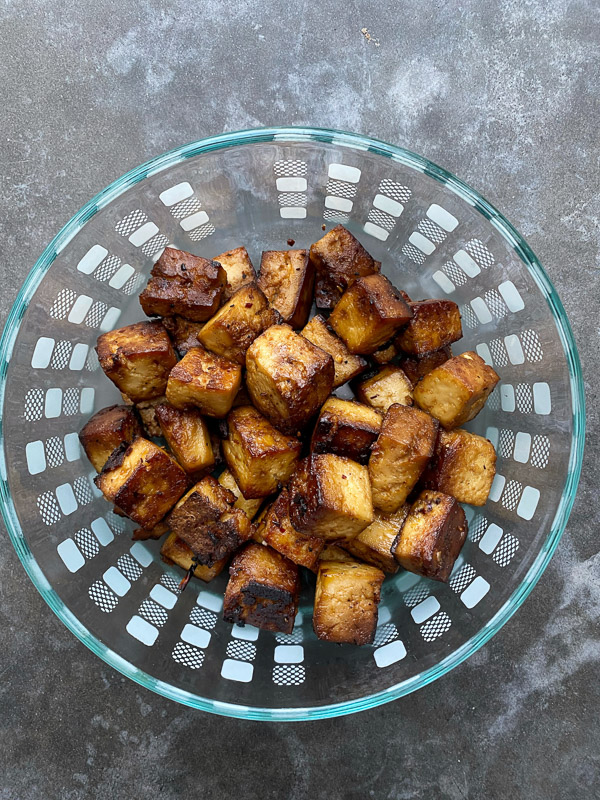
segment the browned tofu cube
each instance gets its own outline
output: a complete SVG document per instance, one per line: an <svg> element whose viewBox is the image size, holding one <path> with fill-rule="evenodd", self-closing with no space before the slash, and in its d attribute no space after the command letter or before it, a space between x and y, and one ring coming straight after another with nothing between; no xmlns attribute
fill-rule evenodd
<svg viewBox="0 0 600 800"><path fill-rule="evenodd" d="M326 641L361 645L373 643L377 624L381 587L385 574L375 567L365 564L330 561L322 561L319 566L314 601L313 628L318 638Z"/></svg>
<svg viewBox="0 0 600 800"><path fill-rule="evenodd" d="M219 418L225 417L231 408L241 384L241 368L239 364L224 358L202 348L198 347L189 350L182 360L171 370L166 389L166 396L169 403L177 408L184 409L195 405L206 415Z"/></svg>
<svg viewBox="0 0 600 800"><path fill-rule="evenodd" d="M413 314L406 327L396 339L396 343L404 352L414 356L421 356L441 349L459 340L462 336L461 316L457 304L449 300L430 299L409 304Z"/></svg>
<svg viewBox="0 0 600 800"><path fill-rule="evenodd" d="M141 429L138 419L131 407L120 405L113 405L99 411L90 418L79 434L79 440L88 458L98 473L99 473L114 450L124 442L130 443L136 436L141 435Z"/></svg>
<svg viewBox="0 0 600 800"><path fill-rule="evenodd" d="M379 433L383 417L374 409L359 403L330 396L323 406L315 426L311 441L311 453L316 454L328 452L347 457L360 464L367 464L371 453L371 447Z"/></svg>
<svg viewBox="0 0 600 800"><path fill-rule="evenodd" d="M206 423L197 409L189 409L181 410L167 404L162 404L156 407L156 414L162 433L170 448L179 463L187 473L196 473L213 467L215 463L210 436Z"/></svg>
<svg viewBox="0 0 600 800"><path fill-rule="evenodd" d="M329 323L351 352L361 354L370 354L375 352L390 339L403 326L410 320L412 313L409 307L385 276L378 274L357 279L341 298L329 318Z"/></svg>
<svg viewBox="0 0 600 800"><path fill-rule="evenodd" d="M428 373L417 385L414 390L414 400L417 405L439 420L446 429L458 427L473 419L483 407L489 395L499 381L499 377L492 367L488 366L476 352L467 352L450 359L440 366Z"/></svg>
<svg viewBox="0 0 600 800"><path fill-rule="evenodd" d="M309 262L308 251L303 250L263 251L258 280L258 285L268 299L272 307L280 313L283 322L296 329L303 327L307 322L313 298L314 268Z"/></svg>
<svg viewBox="0 0 600 800"><path fill-rule="evenodd" d="M137 323L102 334L98 339L96 349L100 365L107 376L116 386L134 402L138 402L158 397L164 394L170 370L175 366L177 359L168 335L161 322L156 321Z"/></svg>
<svg viewBox="0 0 600 800"><path fill-rule="evenodd" d="M377 567L387 573L396 573L398 565L392 552L392 548L409 512L409 507L406 503L394 514L384 514L377 512L373 523L365 529L356 537L343 545L351 554L365 562Z"/></svg>
<svg viewBox="0 0 600 800"><path fill-rule="evenodd" d="M357 382L355 388L356 395L359 400L376 409L384 415L392 404L398 404L408 406L413 404L412 389L412 384L401 368L388 364L376 373Z"/></svg>
<svg viewBox="0 0 600 800"><path fill-rule="evenodd" d="M433 455L438 429L437 423L432 417L416 408L394 404L390 407L383 420L381 431L378 438L373 446L368 468L371 481L373 501L375 507L388 514L396 512L404 503Z"/></svg>
<svg viewBox="0 0 600 800"><path fill-rule="evenodd" d="M263 498L253 499L246 499L242 493L232 473L226 468L217 479L220 485L232 492L235 496L235 500L234 507L243 510L251 521L253 520L262 505Z"/></svg>
<svg viewBox="0 0 600 800"><path fill-rule="evenodd" d="M169 528L168 524L164 521L161 521L152 528L145 528L139 527L134 530L132 538L135 541L153 539L160 539L164 534L168 532Z"/></svg>
<svg viewBox="0 0 600 800"><path fill-rule="evenodd" d="M207 349L229 360L245 365L246 352L251 343L267 328L279 321L279 314L270 307L267 299L261 290L253 283L239 289L204 326L198 337L199 342Z"/></svg>
<svg viewBox="0 0 600 800"><path fill-rule="evenodd" d="M254 405L279 429L290 434L301 431L309 420L315 415L331 392L334 380L334 364L331 356L285 325L277 325L271 327L255 340L248 350L246 360L246 384Z"/></svg>
<svg viewBox="0 0 600 800"><path fill-rule="evenodd" d="M323 540L314 536L305 536L294 529L289 518L289 495L286 489L283 489L278 497L268 508L258 524L254 539L267 544L295 563L310 569L314 569L324 544Z"/></svg>
<svg viewBox="0 0 600 800"><path fill-rule="evenodd" d="M113 503L141 527L149 529L154 527L168 512L187 489L188 479L181 467L164 450L148 440L138 436L131 444L124 443L115 450L104 466L103 470L95 479L96 484L108 501Z"/></svg>
<svg viewBox="0 0 600 800"><path fill-rule="evenodd" d="M248 253L245 247L239 247L223 253L215 257L214 261L220 263L226 273L226 277L227 283L222 297L223 302L227 300L237 291L242 287L256 280L256 274Z"/></svg>
<svg viewBox="0 0 600 800"><path fill-rule="evenodd" d="M294 437L285 435L275 428L261 413L251 406L242 406L232 410L228 417L228 435L222 445L226 461L242 493L246 499L265 497L277 491L279 486L286 483L294 470L301 450L301 442Z"/></svg>
<svg viewBox="0 0 600 800"><path fill-rule="evenodd" d="M437 367L445 363L448 359L452 357L451 348L448 346L437 351L418 357L405 356L400 359L399 364L411 382L413 387L427 374Z"/></svg>
<svg viewBox="0 0 600 800"><path fill-rule="evenodd" d="M204 323L191 321L179 316L164 317L161 322L168 332L175 348L181 358L193 347L199 347L198 335L204 326Z"/></svg>
<svg viewBox="0 0 600 800"><path fill-rule="evenodd" d="M301 533L332 541L346 541L356 536L374 520L371 490L367 468L347 458L326 453L307 457L298 466L291 479L289 486L291 525Z"/></svg>
<svg viewBox="0 0 600 800"><path fill-rule="evenodd" d="M166 396L161 396L154 399L140 402L135 404L135 408L137 411L141 420L143 429L147 437L161 437L163 434L156 414L156 410L158 406L166 402Z"/></svg>
<svg viewBox="0 0 600 800"><path fill-rule="evenodd" d="M371 357L376 364L383 366L389 363L400 354L400 350L393 341L385 344L373 353Z"/></svg>
<svg viewBox="0 0 600 800"><path fill-rule="evenodd" d="M329 330L325 321L321 315L315 315L301 331L303 336L315 345L331 355L334 362L335 375L333 388L337 388L358 375L366 368L367 364L366 360L360 356L354 355L350 353L341 339Z"/></svg>
<svg viewBox="0 0 600 800"><path fill-rule="evenodd" d="M223 487L211 476L207 476L191 488L181 499L170 514L168 520L171 530L192 549L199 563L211 566L234 551L252 536L252 525L244 512L234 507L235 495Z"/></svg>
<svg viewBox="0 0 600 800"><path fill-rule="evenodd" d="M227 556L210 566L199 564L195 561L195 555L192 549L181 539L173 532L167 538L163 544L160 551L161 557L164 562L168 564L177 566L187 572L191 569L194 563L196 563L193 573L194 576L208 583L221 573L228 561Z"/></svg>
<svg viewBox="0 0 600 800"><path fill-rule="evenodd" d="M317 290L315 294L317 308L329 309L334 307L345 290L351 286L357 278L380 272L381 263L375 261L355 237L343 225L338 225L310 247L310 261L316 271L317 277Z"/></svg>
<svg viewBox="0 0 600 800"><path fill-rule="evenodd" d="M140 303L147 316L168 316L177 315L193 321L200 322L207 320L216 312L219 307L227 278L225 271L218 262L205 259L177 249L168 247L153 266L148 284L139 297Z"/></svg>
<svg viewBox="0 0 600 800"><path fill-rule="evenodd" d="M273 632L291 633L297 612L300 584L297 565L270 547L255 543L250 543L240 552L235 555L229 568L230 578L225 591L223 610L224 621L241 625L249 624Z"/></svg>
<svg viewBox="0 0 600 800"><path fill-rule="evenodd" d="M357 559L353 556L345 549L331 542L326 542L320 554L316 567L318 570L318 566L321 561L337 561L351 563L357 563ZM313 572L317 570L314 568Z"/></svg>
<svg viewBox="0 0 600 800"><path fill-rule="evenodd" d="M407 570L425 577L444 582L448 580L455 562L466 539L468 527L463 509L454 498L442 493L430 490L424 490L411 508L393 549L394 554L399 564Z"/></svg>
<svg viewBox="0 0 600 800"><path fill-rule="evenodd" d="M434 455L423 477L423 486L452 496L459 502L479 506L486 503L495 474L496 454L494 447L490 441L480 436L461 429L449 431L440 430Z"/></svg>

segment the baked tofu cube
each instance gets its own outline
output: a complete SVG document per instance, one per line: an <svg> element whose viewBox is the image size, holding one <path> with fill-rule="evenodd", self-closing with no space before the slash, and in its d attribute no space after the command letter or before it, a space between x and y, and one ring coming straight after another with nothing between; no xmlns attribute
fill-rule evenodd
<svg viewBox="0 0 600 800"><path fill-rule="evenodd" d="M214 261L220 263L226 273L226 286L223 293L223 303L227 300L237 291L242 287L250 283L255 282L256 278L255 270L245 247L239 247L223 253L215 257Z"/></svg>
<svg viewBox="0 0 600 800"><path fill-rule="evenodd" d="M164 450L148 440L138 436L131 444L124 443L115 450L104 466L103 470L95 479L95 483L108 501L113 503L130 518L144 528L151 529L166 515L187 489L188 479L182 468Z"/></svg>
<svg viewBox="0 0 600 800"><path fill-rule="evenodd" d="M377 568L366 564L330 561L324 561L319 564L315 593L313 619L313 628L318 638L325 641L362 645L372 643L375 636L382 583L385 577L383 572Z"/></svg>
<svg viewBox="0 0 600 800"><path fill-rule="evenodd" d="M460 426L473 419L483 407L489 395L499 381L499 377L492 367L488 366L476 352L467 352L450 359L440 366L428 373L417 385L414 390L414 400L417 405L440 421L445 428L450 429Z"/></svg>
<svg viewBox="0 0 600 800"><path fill-rule="evenodd" d="M156 410L158 406L166 402L166 398L164 395L153 400L143 401L134 405L142 422L142 426L145 432L148 437L160 437L163 435L161 427L156 414Z"/></svg>
<svg viewBox="0 0 600 800"><path fill-rule="evenodd" d="M189 409L181 410L167 404L161 404L156 407L156 415L163 435L172 452L179 463L187 473L196 473L213 467L215 463L210 436L206 423L197 409Z"/></svg>
<svg viewBox="0 0 600 800"><path fill-rule="evenodd" d="M317 278L316 304L318 308L329 309L334 307L346 289L350 287L356 279L379 272L381 264L375 261L355 237L343 225L338 225L311 246L309 258L316 272Z"/></svg>
<svg viewBox="0 0 600 800"><path fill-rule="evenodd" d="M199 347L198 335L204 326L204 323L191 321L179 316L172 316L161 319L163 325L168 332L173 343L175 349L181 358L193 347Z"/></svg>
<svg viewBox="0 0 600 800"><path fill-rule="evenodd" d="M424 490L413 504L395 544L393 550L396 559L401 566L407 570L425 577L444 582L448 580L455 562L466 539L468 527L463 509L454 498L442 493L430 490Z"/></svg>
<svg viewBox="0 0 600 800"><path fill-rule="evenodd" d="M318 567L319 563L323 561L337 561L351 563L357 563L357 559L353 556L345 549L337 545L330 542L325 544L321 552L316 566ZM313 571L317 571L314 568Z"/></svg>
<svg viewBox="0 0 600 800"><path fill-rule="evenodd" d="M228 435L222 445L226 461L242 493L246 499L265 497L275 492L283 484L287 482L295 468L301 449L301 442L294 437L285 435L275 428L261 413L251 406L241 406L231 411L228 417Z"/></svg>
<svg viewBox="0 0 600 800"><path fill-rule="evenodd" d="M402 506L424 470L433 454L439 425L432 417L416 408L394 404L389 409L383 420L381 431L373 447L368 466L372 489L373 502L375 507L388 514L395 513Z"/></svg>
<svg viewBox="0 0 600 800"><path fill-rule="evenodd" d="M100 365L106 375L118 388L134 402L144 401L164 395L169 373L176 363L177 359L167 332L159 321L137 323L102 334L98 339L96 349Z"/></svg>
<svg viewBox="0 0 600 800"><path fill-rule="evenodd" d="M154 540L160 539L163 535L169 531L169 526L165 521L161 521L152 528L149 529L140 527L134 529L132 538L134 541L143 540L156 539Z"/></svg>
<svg viewBox="0 0 600 800"><path fill-rule="evenodd" d="M367 468L347 458L327 453L306 457L298 466L291 479L289 486L291 524L298 532L331 541L346 541L356 536L374 520L370 483Z"/></svg>
<svg viewBox="0 0 600 800"><path fill-rule="evenodd" d="M382 366L388 364L395 358L400 355L400 350L394 342L388 342L373 353L371 357L375 363Z"/></svg>
<svg viewBox="0 0 600 800"><path fill-rule="evenodd" d="M300 584L297 565L270 547L255 543L249 543L243 550L235 555L229 568L230 578L225 591L223 611L223 617L226 622L242 625L248 624L273 632L291 633L297 612Z"/></svg>
<svg viewBox="0 0 600 800"><path fill-rule="evenodd" d="M232 473L226 468L217 479L220 485L232 492L235 496L234 507L243 510L250 520L254 519L262 504L263 498L253 499L246 499L242 493Z"/></svg>
<svg viewBox="0 0 600 800"><path fill-rule="evenodd" d="M177 315L196 322L202 322L210 318L218 309L227 280L225 270L218 262L208 260L174 248L166 248L153 266L148 284L139 297L140 303L147 316L168 316Z"/></svg>
<svg viewBox="0 0 600 800"><path fill-rule="evenodd" d="M198 337L199 342L207 349L229 360L245 365L246 352L251 343L267 328L279 321L279 314L270 307L267 299L261 290L253 283L239 289L204 326Z"/></svg>
<svg viewBox="0 0 600 800"><path fill-rule="evenodd" d="M225 417L231 408L241 384L241 365L198 347L189 350L182 360L171 370L166 389L166 396L169 403L179 409L195 406L206 415L219 418Z"/></svg>
<svg viewBox="0 0 600 800"><path fill-rule="evenodd" d="M221 485L211 476L207 476L190 489L181 499L170 514L168 520L171 530L192 549L199 563L211 566L237 549L252 536L252 526L246 514L238 508L234 508L235 496Z"/></svg>
<svg viewBox="0 0 600 800"><path fill-rule="evenodd" d="M271 327L255 340L248 350L246 360L246 384L254 405L281 431L291 434L301 431L309 420L315 415L331 392L334 381L334 364L331 356L285 325L277 325Z"/></svg>
<svg viewBox="0 0 600 800"><path fill-rule="evenodd" d="M404 356L399 361L399 365L403 370L411 382L413 387L426 375L434 369L443 364L452 357L451 349L449 346L420 357Z"/></svg>
<svg viewBox="0 0 600 800"><path fill-rule="evenodd" d="M221 573L228 561L227 556L210 566L196 563L194 551L181 539L173 532L167 538L163 544L160 551L161 557L164 562L170 565L174 565L179 567L187 573L192 567L195 562L196 565L192 574L205 582L209 582Z"/></svg>
<svg viewBox="0 0 600 800"><path fill-rule="evenodd" d="M255 539L270 546L295 563L310 569L314 569L324 544L323 540L314 536L305 536L296 531L292 525L289 516L289 494L284 488L277 499L270 505L261 519L255 534Z"/></svg>
<svg viewBox="0 0 600 800"><path fill-rule="evenodd" d="M371 453L371 447L379 433L383 417L374 409L359 403L330 396L323 406L315 426L311 441L311 453L316 454L328 452L347 457L360 464L367 464Z"/></svg>
<svg viewBox="0 0 600 800"><path fill-rule="evenodd" d="M398 404L408 406L413 405L412 384L401 368L388 364L376 373L357 382L355 388L356 395L358 399L376 409L384 415L392 404Z"/></svg>
<svg viewBox="0 0 600 800"><path fill-rule="evenodd" d="M378 274L357 279L341 298L329 318L329 324L343 341L351 353L367 355L373 353L390 340L395 333L410 320L412 313L408 305L385 276Z"/></svg>
<svg viewBox="0 0 600 800"><path fill-rule="evenodd" d="M366 368L367 364L366 360L360 356L354 355L350 353L341 339L329 330L324 318L320 315L315 315L301 331L303 336L315 345L331 355L333 359L335 372L333 388L337 388L358 375Z"/></svg>
<svg viewBox="0 0 600 800"><path fill-rule="evenodd" d="M364 530L355 538L343 545L351 554L365 562L377 567L386 573L394 574L398 569L398 565L391 550L408 514L409 507L406 503L394 514L387 515L377 512L373 523Z"/></svg>
<svg viewBox="0 0 600 800"><path fill-rule="evenodd" d="M137 417L131 407L123 405L113 405L99 411L90 418L79 434L79 440L88 458L98 473L101 471L113 451L124 442L131 443L135 437L141 435L141 428Z"/></svg>
<svg viewBox="0 0 600 800"><path fill-rule="evenodd" d="M264 251L262 256L258 280L258 285L268 299L272 307L280 313L283 321L295 329L301 328L306 324L313 300L314 268L309 262L308 252L303 249L283 251Z"/></svg>
<svg viewBox="0 0 600 800"><path fill-rule="evenodd" d="M422 356L428 353L436 351L457 341L462 337L461 317L457 304L449 300L430 299L411 303L410 307L413 315L406 327L396 339L396 343L404 352L414 356Z"/></svg>
<svg viewBox="0 0 600 800"><path fill-rule="evenodd" d="M453 496L458 502L481 506L486 503L495 474L496 454L494 447L490 441L480 436L461 429L449 431L440 430L434 455L423 477L423 486Z"/></svg>

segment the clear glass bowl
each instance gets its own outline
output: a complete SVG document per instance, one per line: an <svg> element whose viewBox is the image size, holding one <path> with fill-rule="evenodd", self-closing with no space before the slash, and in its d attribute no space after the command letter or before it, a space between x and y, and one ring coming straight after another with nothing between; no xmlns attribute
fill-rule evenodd
<svg viewBox="0 0 600 800"><path fill-rule="evenodd" d="M203 710L244 718L287 720L335 716L375 706L411 692L446 673L482 646L517 610L543 572L564 530L580 474L584 432L584 403L578 355L562 305L539 262L518 232L476 192L437 166L405 150L361 136L327 130L283 128L230 133L181 147L129 172L90 201L51 242L29 274L10 315L1 344L2 439L1 478L2 513L17 553L37 589L66 626L97 655L128 677L165 696ZM471 531L448 586L401 573L385 581L376 644L361 648L320 643L312 632L310 591L303 595L297 626L290 636L231 627L219 619L225 575L207 586L195 580L180 597L174 592L181 574L160 562L157 542L132 543L130 523L114 515L92 484L93 471L80 450L76 434L92 412L120 398L98 366L93 347L100 332L144 318L136 296L158 254L167 243L210 257L244 243L257 264L262 249L284 249L289 238L306 247L339 220L358 236L393 282L415 297L448 296L461 306L465 335L455 352L474 348L501 373L501 383L470 428L494 440L498 450L498 472L486 507L467 510Z"/></svg>

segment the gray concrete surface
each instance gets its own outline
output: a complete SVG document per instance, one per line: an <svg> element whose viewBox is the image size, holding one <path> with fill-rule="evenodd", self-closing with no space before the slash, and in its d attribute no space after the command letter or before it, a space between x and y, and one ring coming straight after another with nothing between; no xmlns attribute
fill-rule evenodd
<svg viewBox="0 0 600 800"><path fill-rule="evenodd" d="M22 280L47 241L89 197L129 168L177 144L230 129L277 124L313 124L359 131L407 146L454 171L495 203L526 235L559 290L574 327L586 375L589 429L583 480L566 535L547 572L521 611L476 657L420 693L361 715L321 723L261 724L222 719L185 709L143 690L107 668L62 627L30 585L6 537L0 555L0 799L7 800L162 797L358 799L564 798L600 796L598 618L600 607L598 402L600 266L598 140L600 28L598 4L581 0L352 1L281 3L273 0L135 1L6 0L0 11L3 57L0 64L2 190L0 194L0 312L4 321Z"/></svg>

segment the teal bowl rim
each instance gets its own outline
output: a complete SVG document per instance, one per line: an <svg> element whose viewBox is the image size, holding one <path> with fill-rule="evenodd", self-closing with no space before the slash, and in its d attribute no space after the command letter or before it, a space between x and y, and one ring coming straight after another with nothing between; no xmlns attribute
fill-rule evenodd
<svg viewBox="0 0 600 800"><path fill-rule="evenodd" d="M580 362L573 334L561 301L541 264L525 240L510 222L477 192L455 176L424 158L404 149L367 136L334 130L298 127L243 130L206 138L168 151L131 170L104 189L80 209L47 246L26 278L9 315L0 344L0 510L15 549L28 575L46 602L68 629L94 653L121 673L154 692L191 707L226 716L247 719L282 721L307 720L339 716L371 708L403 696L430 683L453 669L478 650L504 625L523 603L543 573L560 540L573 505L582 466L585 428L585 401ZM573 432L567 477L559 505L546 540L532 565L513 594L480 631L436 665L385 690L347 702L304 708L266 708L242 706L203 698L156 679L140 670L96 639L62 602L43 574L25 540L16 514L8 484L3 429L4 400L7 370L18 331L27 306L39 284L57 256L67 244L96 213L125 191L145 178L198 154L248 144L287 140L330 143L368 151L393 160L422 172L444 184L478 211L500 232L527 267L550 307L563 347L568 365L573 409Z"/></svg>

